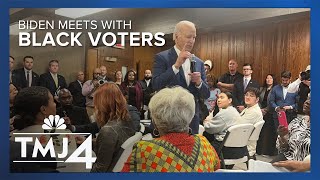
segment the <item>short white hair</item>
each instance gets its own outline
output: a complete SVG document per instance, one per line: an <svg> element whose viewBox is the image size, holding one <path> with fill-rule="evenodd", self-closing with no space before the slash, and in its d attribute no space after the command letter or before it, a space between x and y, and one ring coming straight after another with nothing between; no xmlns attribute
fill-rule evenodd
<svg viewBox="0 0 320 180"><path fill-rule="evenodd" d="M173 39L175 42L175 38L176 34L180 33L181 32L181 28L182 26L186 26L186 25L195 27L195 24L189 21L185 20L178 22L175 27L173 34Z"/></svg>
<svg viewBox="0 0 320 180"><path fill-rule="evenodd" d="M151 113L151 116L155 124L157 129L165 133L178 132L188 132L189 128L189 124L190 124L195 114L195 103L194 96L190 92L185 89L181 87L175 87L171 88L166 88L161 90L152 97L149 104L149 108Z"/></svg>

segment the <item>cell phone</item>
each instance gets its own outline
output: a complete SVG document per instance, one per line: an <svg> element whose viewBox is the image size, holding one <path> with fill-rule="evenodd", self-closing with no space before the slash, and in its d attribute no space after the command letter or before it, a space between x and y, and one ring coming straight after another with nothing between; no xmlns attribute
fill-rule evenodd
<svg viewBox="0 0 320 180"><path fill-rule="evenodd" d="M288 126L288 124L285 111L279 111L278 114L278 120L280 125L282 125L287 128Z"/></svg>

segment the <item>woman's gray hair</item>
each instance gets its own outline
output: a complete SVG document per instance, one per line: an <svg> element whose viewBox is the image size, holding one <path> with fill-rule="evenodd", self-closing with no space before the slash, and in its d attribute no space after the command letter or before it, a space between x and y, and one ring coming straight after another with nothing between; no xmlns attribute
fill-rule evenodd
<svg viewBox="0 0 320 180"><path fill-rule="evenodd" d="M194 96L189 92L185 89L181 87L174 87L172 88L166 88L161 90L152 97L149 104L149 108L151 113L151 116L155 124L157 129L165 133L178 132L188 132L190 122L191 122L195 114L195 105Z"/></svg>

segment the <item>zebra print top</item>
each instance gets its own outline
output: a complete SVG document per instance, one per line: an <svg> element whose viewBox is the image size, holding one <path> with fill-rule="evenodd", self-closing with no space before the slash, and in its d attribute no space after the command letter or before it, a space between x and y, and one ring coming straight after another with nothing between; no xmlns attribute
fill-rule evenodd
<svg viewBox="0 0 320 180"><path fill-rule="evenodd" d="M289 125L288 127L289 133L288 144L288 148L280 148L280 141L278 137L277 142L276 144L278 149L280 153L283 153L288 160L292 160L303 161L305 157L309 155L310 153L310 140L311 142L310 135L310 124L308 121L309 116L304 116L302 117L298 117L293 120L292 121Z"/></svg>

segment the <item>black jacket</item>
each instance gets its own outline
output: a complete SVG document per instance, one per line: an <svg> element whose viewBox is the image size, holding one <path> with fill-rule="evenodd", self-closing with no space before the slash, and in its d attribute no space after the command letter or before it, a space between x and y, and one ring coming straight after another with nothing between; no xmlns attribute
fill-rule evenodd
<svg viewBox="0 0 320 180"><path fill-rule="evenodd" d="M68 88L71 93L73 97L73 104L80 107L85 107L85 105L86 101L85 96L82 95L82 88L78 81L75 81L70 83Z"/></svg>
<svg viewBox="0 0 320 180"><path fill-rule="evenodd" d="M39 79L40 86L42 86L48 88L52 95L54 96L57 89L57 88L53 79L50 73L51 72L46 72L48 73L45 73L41 75L40 76L40 81ZM60 89L65 88L67 88L67 86L65 78L61 75L58 74L57 76L58 78L58 88L60 85Z"/></svg>
<svg viewBox="0 0 320 180"><path fill-rule="evenodd" d="M148 87L147 84L145 80L141 80L140 83L142 87L143 93L143 101L144 105L148 106L149 103L152 96L153 91L154 93L152 86L152 81L150 78L150 82Z"/></svg>
<svg viewBox="0 0 320 180"><path fill-rule="evenodd" d="M16 88L20 89L24 88L28 86L25 73L24 68L20 68L22 69L17 69L12 72L12 82L16 87ZM36 73L32 71L32 81L31 86L39 86L39 75Z"/></svg>
<svg viewBox="0 0 320 180"><path fill-rule="evenodd" d="M243 78L240 78L242 79L238 79L234 84L233 95L233 104L236 108L236 106L245 105L244 98L244 93ZM249 87L253 87L258 89L259 91L260 87L259 83L251 78L251 80L249 81L247 86L246 89Z"/></svg>
<svg viewBox="0 0 320 180"><path fill-rule="evenodd" d="M75 106L70 107L72 108L65 108L61 107L57 108L57 110L56 114L60 116L60 117L64 117L66 112L66 114L70 119L72 125L86 125L91 123L90 119L89 118L87 113L86 108ZM64 112L65 110L65 114Z"/></svg>

